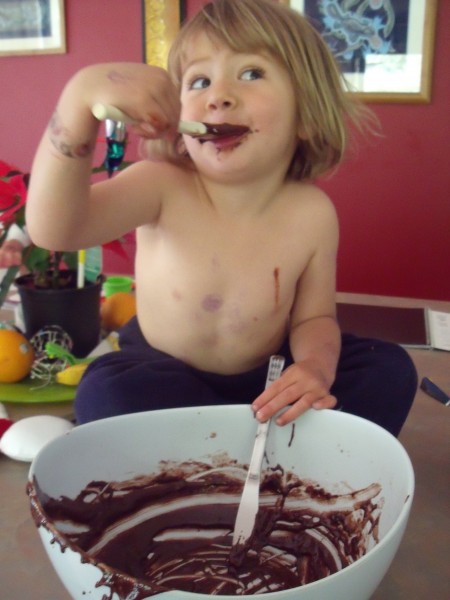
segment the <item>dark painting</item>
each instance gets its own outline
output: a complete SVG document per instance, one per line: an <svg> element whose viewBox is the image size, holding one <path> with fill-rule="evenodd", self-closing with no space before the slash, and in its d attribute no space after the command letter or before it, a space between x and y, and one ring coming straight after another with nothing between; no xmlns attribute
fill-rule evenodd
<svg viewBox="0 0 450 600"><path fill-rule="evenodd" d="M409 0L304 0L304 12L325 40L340 64L343 72L347 73L364 72L367 54L407 54L407 41L409 10Z"/></svg>

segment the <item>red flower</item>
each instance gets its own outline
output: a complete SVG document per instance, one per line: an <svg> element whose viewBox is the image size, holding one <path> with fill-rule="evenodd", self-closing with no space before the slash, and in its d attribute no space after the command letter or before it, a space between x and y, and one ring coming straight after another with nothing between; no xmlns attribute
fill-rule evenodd
<svg viewBox="0 0 450 600"><path fill-rule="evenodd" d="M0 220L7 224L13 219L13 215L25 205L27 193L27 187L22 174L15 174L7 178L3 177L0 181ZM7 163L0 163L0 173L2 172L3 166ZM7 172L11 173L11 169Z"/></svg>
<svg viewBox="0 0 450 600"><path fill-rule="evenodd" d="M23 175L21 170L14 166L4 162L0 160L0 179L6 180L11 177L15 175Z"/></svg>
<svg viewBox="0 0 450 600"><path fill-rule="evenodd" d="M19 170L14 168L14 167L5 162L0 160L0 178L3 178L8 176L13 172L19 172Z"/></svg>

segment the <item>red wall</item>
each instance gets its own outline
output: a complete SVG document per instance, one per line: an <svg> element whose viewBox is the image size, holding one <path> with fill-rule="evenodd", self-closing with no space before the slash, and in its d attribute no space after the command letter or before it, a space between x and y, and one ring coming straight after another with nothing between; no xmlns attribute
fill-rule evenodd
<svg viewBox="0 0 450 600"><path fill-rule="evenodd" d="M450 300L450 265L448 247L450 227L450 183L449 154L450 115L449 106L450 78L450 38L446 33L445 24L450 22L450 1L441 0L439 8L434 70L432 103L425 105L406 105L385 104L372 106L382 122L384 138L371 145L362 146L358 157L348 161L334 177L322 184L337 205L341 226L341 245L338 274L338 287L340 291ZM2 84L0 99L0 158L26 169L30 167L35 148L49 118L64 82L80 67L93 62L124 60L138 61L142 60L141 0L92 0L88 1L66 0L67 54L14 57L0 57L0 73ZM119 262L106 255L106 268L125 272L132 270L132 260ZM188 14L192 14L204 0L188 0ZM136 156L135 145L131 145L127 158L132 159ZM131 245L127 250L131 258L134 249ZM100 162L103 150L101 145L98 156Z"/></svg>
<svg viewBox="0 0 450 600"><path fill-rule="evenodd" d="M63 86L74 73L84 66L91 63L117 61L141 61L143 54L141 7L141 0L65 0L67 43L67 54L0 57L0 78L2 82L2 90L0 94L0 158L25 170L30 168L36 147L52 113ZM127 256L127 260L109 252L104 252L104 267L107 272L129 273L133 271L134 244L126 243L123 247ZM100 142L96 156L96 164L100 165L104 157L104 145ZM132 160L137 158L136 146L132 140L126 158Z"/></svg>

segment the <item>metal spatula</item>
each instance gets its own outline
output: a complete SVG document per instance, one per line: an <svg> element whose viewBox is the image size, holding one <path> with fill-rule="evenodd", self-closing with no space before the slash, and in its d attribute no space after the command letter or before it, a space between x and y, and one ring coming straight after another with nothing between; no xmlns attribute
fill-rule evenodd
<svg viewBox="0 0 450 600"><path fill-rule="evenodd" d="M270 424L270 419L264 423L259 423L257 428L253 450L247 475L236 519L233 537L233 546L240 545L244 545L252 533L259 504L259 494L261 467L266 445L266 441ZM267 377L265 387L266 388L281 375L285 360L283 356L275 355L270 358Z"/></svg>

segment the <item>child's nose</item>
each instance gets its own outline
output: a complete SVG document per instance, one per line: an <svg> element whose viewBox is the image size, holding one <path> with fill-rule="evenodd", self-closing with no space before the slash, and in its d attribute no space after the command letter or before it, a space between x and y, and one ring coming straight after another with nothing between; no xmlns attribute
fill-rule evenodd
<svg viewBox="0 0 450 600"><path fill-rule="evenodd" d="M210 87L209 93L207 101L207 108L212 110L223 109L227 109L231 108L236 105L237 100L236 96L230 87L224 83L219 83Z"/></svg>

